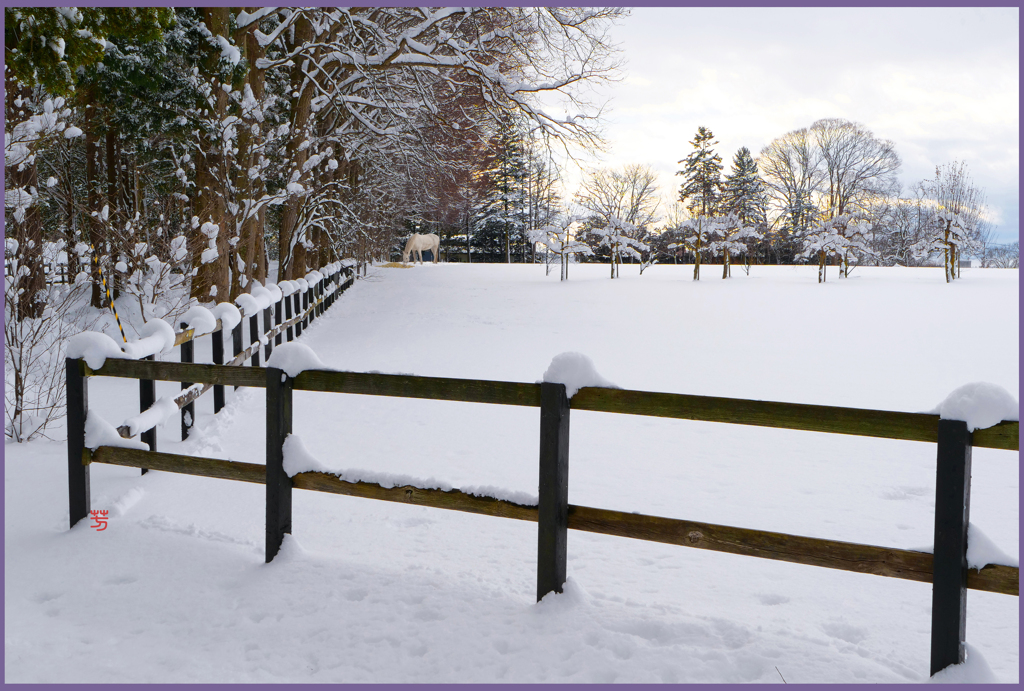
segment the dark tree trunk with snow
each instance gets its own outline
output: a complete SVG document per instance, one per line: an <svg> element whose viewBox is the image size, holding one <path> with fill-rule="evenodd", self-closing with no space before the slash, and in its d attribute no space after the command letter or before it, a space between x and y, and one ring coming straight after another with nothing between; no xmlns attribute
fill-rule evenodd
<svg viewBox="0 0 1024 691"><path fill-rule="evenodd" d="M103 307L105 299L99 267L100 250L103 245L106 235L101 221L93 213L98 214L102 207L102 198L100 192L100 148L98 143L99 119L93 88L85 91L85 125L87 210L89 214L84 238L91 246L91 250L94 258L90 263L92 289L91 294L91 306L98 308Z"/></svg>
<svg viewBox="0 0 1024 691"><path fill-rule="evenodd" d="M305 178L301 173L302 168L308 157L308 148L300 148L308 135L307 128L312 110L311 103L314 93L314 86L307 82L301 63L292 68L292 84L299 96L291 98L291 125L290 138L286 150L286 158L291 164L289 178L296 172L300 172L296 181L301 185ZM279 278L294 280L307 274L306 261L306 249L298 237L302 230L299 226L299 209L303 201L302 197L291 194L284 205L279 236ZM314 35L312 24L304 16L296 22L293 38L295 47L311 41Z"/></svg>
<svg viewBox="0 0 1024 691"><path fill-rule="evenodd" d="M229 266L231 270L230 300L247 291L248 280L255 279L262 283L266 281L266 255L264 235L265 211L262 207L255 215L244 219L238 233L238 242L230 249ZM258 199L266 193L266 186L261 175L251 178L248 171L258 164L258 147L262 134L263 124L254 112L243 107L241 114L243 125L239 131L237 163L234 171L235 187L239 190L248 190L248 199ZM256 63L266 55L266 49L256 40L255 33L258 24L253 23L234 37L248 66L245 84L251 89L252 95L257 104L261 104L265 96L265 70L258 68ZM259 8L246 8L246 11L252 12ZM247 278L244 286L242 280L243 274Z"/></svg>
<svg viewBox="0 0 1024 691"><path fill-rule="evenodd" d="M193 248L193 268L195 272L192 282L191 295L198 300L225 299L230 293L228 260L229 256L228 234L229 230L224 197L221 191L221 179L228 175L222 142L215 132L205 132L201 136L199 153L196 157L196 195L193 201L193 208L199 227L195 229L194 241L200 245ZM212 50L203 63L204 74L213 86L215 97L213 117L223 119L227 112L227 95L221 87L217 67L220 54ZM203 8L204 22L212 34L225 36L229 35L230 12L228 8ZM218 255L215 259L204 263L202 259L203 251L209 249L209 237L201 232L202 225L210 222L218 227L215 244Z"/></svg>

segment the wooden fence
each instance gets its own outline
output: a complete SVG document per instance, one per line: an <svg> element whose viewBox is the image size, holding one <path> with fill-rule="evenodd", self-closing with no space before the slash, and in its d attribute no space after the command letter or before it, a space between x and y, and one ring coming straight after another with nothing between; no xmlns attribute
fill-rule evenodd
<svg viewBox="0 0 1024 691"><path fill-rule="evenodd" d="M183 322L173 344L180 347L180 361L188 364L194 362L194 343L198 337L210 335L212 359L215 365L242 366L248 359L253 367L259 367L261 346L264 359L269 358L275 346L298 337L310 322L320 317L353 282L354 278L351 266L342 266L340 265L316 282L282 297L258 313L247 314L231 329L232 359L225 364L224 343L225 330L221 320L217 320L213 331L196 336L195 330ZM195 388L192 382L182 381L182 393L175 400L181 415L181 439L186 439L195 420L194 401L212 388L214 413L219 412L225 405L224 386L211 384ZM154 379L142 373L138 378L140 382L140 412L146 411L156 401ZM140 438L154 452L157 448L156 427L140 433ZM248 346L243 347L243 326L248 322ZM128 426L122 424L117 431L124 437L130 437Z"/></svg>
<svg viewBox="0 0 1024 691"><path fill-rule="evenodd" d="M565 580L567 529L571 529L896 578L933 583L931 674L963 660L966 588L1019 596L1019 568L991 564L978 571L967 567L966 552L972 447L1019 450L1019 423L1008 421L970 434L964 422L939 419L934 415L586 387L567 400L564 385L523 383L313 370L291 378L279 369L108 359L101 369L91 370L83 361L67 359L71 525L89 515L89 463L102 463L266 484L266 561L272 561L291 526L292 488L297 488L538 522L537 598L561 589ZM707 421L936 443L937 473L934 554L637 514L568 504L568 443L570 409ZM539 504L532 506L450 490L423 489L411 486L388 488L365 482L347 482L332 474L304 472L289 478L283 470L283 442L292 429L293 391L312 391L540 407ZM88 380L92 375L267 388L266 461L265 465L113 447L86 448L83 442Z"/></svg>

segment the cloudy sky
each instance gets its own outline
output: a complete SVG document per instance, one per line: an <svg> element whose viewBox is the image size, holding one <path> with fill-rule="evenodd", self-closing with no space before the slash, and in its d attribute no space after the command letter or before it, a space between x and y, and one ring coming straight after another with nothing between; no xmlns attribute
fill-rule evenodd
<svg viewBox="0 0 1024 691"><path fill-rule="evenodd" d="M648 164L659 173L664 197L673 199L680 179L675 174L699 125L713 130L726 172L740 146L747 146L756 156L772 139L826 117L844 118L866 125L877 137L892 140L904 163L899 176L905 187L933 175L936 165L964 159L977 185L986 191L994 227L993 239L1002 243L1019 239L1019 9L907 8L903 9L637 8L611 32L622 48L626 64L622 81L600 87L600 93L611 99L605 134L611 145L602 165ZM566 170L569 187L579 174Z"/></svg>

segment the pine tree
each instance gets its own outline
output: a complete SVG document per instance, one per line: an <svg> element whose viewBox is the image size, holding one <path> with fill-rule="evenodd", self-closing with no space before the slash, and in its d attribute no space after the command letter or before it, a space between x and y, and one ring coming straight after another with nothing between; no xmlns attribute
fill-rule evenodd
<svg viewBox="0 0 1024 691"><path fill-rule="evenodd" d="M491 155L485 163L485 185L489 188L477 214L478 229L474 235L475 253L482 254L491 261L502 260L510 264L513 256L519 256L525 253L526 236L529 212L527 201L527 183L529 176L529 163L526 153L526 137L525 124L519 119L509 116L500 119L496 133L489 142Z"/></svg>
<svg viewBox="0 0 1024 691"><path fill-rule="evenodd" d="M766 223L767 196L758 173L757 165L747 147L741 147L735 155L731 172L725 176L722 197L722 204L724 213L734 213L744 225L753 226Z"/></svg>
<svg viewBox="0 0 1024 691"><path fill-rule="evenodd" d="M50 96L71 99L83 69L103 59L106 39L136 35L142 40L155 40L170 23L173 16L171 10L156 8L5 8L5 133L23 122L27 123L48 102L53 106ZM12 230L21 241L25 274L19 315L33 317L40 315L44 306L36 300L37 293L45 288L41 250L43 243L43 223L38 200L34 196ZM5 156L5 190L39 190L38 171L34 156L26 156L13 168ZM71 114L70 108L67 114L58 111L59 117L64 118ZM36 95L42 103L36 104Z"/></svg>
<svg viewBox="0 0 1024 691"><path fill-rule="evenodd" d="M745 255L747 259L747 271L749 271L750 244L763 237L767 227L767 195L757 169L757 165L747 147L742 147L735 154L731 173L726 175L723 187L722 204L722 212L735 215L743 226L754 230L757 234L747 236Z"/></svg>
<svg viewBox="0 0 1024 691"><path fill-rule="evenodd" d="M686 166L676 174L685 177L680 189L679 200L684 203L689 201L688 208L693 215L711 216L716 214L721 192L721 172L722 168L721 157L711 148L718 143L712 132L700 125L694 140L689 143L695 148L687 158L678 162Z"/></svg>

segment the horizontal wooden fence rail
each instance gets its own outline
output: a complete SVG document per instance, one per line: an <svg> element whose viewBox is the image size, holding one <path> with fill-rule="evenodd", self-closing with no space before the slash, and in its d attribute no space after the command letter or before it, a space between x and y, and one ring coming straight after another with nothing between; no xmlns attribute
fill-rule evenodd
<svg viewBox="0 0 1024 691"><path fill-rule="evenodd" d="M939 415L689 395L628 390L584 387L571 400L571 409L768 427L786 429L937 443ZM294 390L540 407L540 384L388 374L310 370L300 373L294 380ZM108 359L100 370L83 367L84 376L103 376L257 387L265 387L265 367L226 369L214 365ZM992 427L974 431L973 447L1019 450L1019 421L1003 421Z"/></svg>
<svg viewBox="0 0 1024 691"><path fill-rule="evenodd" d="M603 388L583 388L572 399L573 410L612 412L749 425L786 429L937 443L939 415L815 405L675 394L666 394ZM973 446L1009 450L1019 450L1019 422L1004 421L993 427L974 432Z"/></svg>
<svg viewBox="0 0 1024 691"><path fill-rule="evenodd" d="M931 674L963 660L967 588L1019 596L1019 568L997 564L969 570L966 559L972 447L1019 450L1019 421L1006 421L972 434L963 421L941 420L937 415L588 387L579 390L569 402L563 384L490 381L391 374L306 370L293 378L274 368L108 359L102 367L92 371L83 361L67 359L69 485L71 525L89 514L89 465L103 463L262 484L266 486L266 560L271 561L291 528L292 489L304 489L538 522L538 600L551 591L560 592L565 579L566 531L570 529L875 575L933 583ZM934 554L580 506L568 505L568 444L570 410L650 416L935 443L937 448ZM289 478L283 471L283 441L292 431L293 391L327 392L536 407L540 408L539 502L535 507L461 492L405 487L386 488L373 483L348 482L332 474L308 472ZM87 377L108 376L202 384L203 391L210 386L248 386L266 389L267 447L265 465L110 447L87 450L84 445ZM316 315L316 299L300 308L296 299L268 340L293 327L296 333ZM236 328L234 362L244 362L259 340L243 352ZM192 400L195 387L180 398Z"/></svg>
<svg viewBox="0 0 1024 691"><path fill-rule="evenodd" d="M928 553L815 538L581 506L568 505L568 529L695 548L929 583L932 579L932 554ZM536 522L538 507L451 490L426 489L409 486L386 488L374 483L346 481L334 475L307 471L291 477L295 488ZM93 451L86 450L84 462L136 467L197 476L266 484L265 465L114 447L101 447ZM973 569L968 572L968 588L1011 595L1019 595L1019 568L989 564L979 571Z"/></svg>

